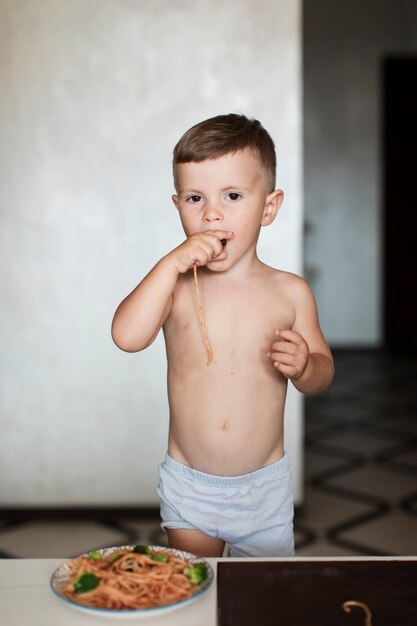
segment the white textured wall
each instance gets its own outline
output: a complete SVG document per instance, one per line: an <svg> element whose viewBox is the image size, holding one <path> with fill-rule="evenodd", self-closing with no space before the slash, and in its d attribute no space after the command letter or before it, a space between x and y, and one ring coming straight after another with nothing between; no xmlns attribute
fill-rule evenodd
<svg viewBox="0 0 417 626"><path fill-rule="evenodd" d="M266 0L261 7L253 0L50 0L0 1L0 296L1 300L0 457L0 505L154 504L156 467L165 452L167 432L166 367L162 337L147 351L132 356L117 350L110 338L110 323L117 304L159 258L182 240L183 234L172 202L171 151L181 134L192 124L214 114L236 111L260 118L276 142L279 166L278 182L286 191L286 203L275 225L264 231L260 250L267 262L299 273L301 267L300 24L298 0ZM300 484L301 401L294 392L290 394L287 436L298 488Z"/></svg>

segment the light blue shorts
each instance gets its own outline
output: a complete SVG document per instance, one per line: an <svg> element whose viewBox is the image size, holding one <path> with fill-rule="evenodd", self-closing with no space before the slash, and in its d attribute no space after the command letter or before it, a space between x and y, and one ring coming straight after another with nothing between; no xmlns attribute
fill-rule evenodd
<svg viewBox="0 0 417 626"><path fill-rule="evenodd" d="M167 454L165 460L159 467L159 483L156 490L161 502L162 529L172 528L197 529L211 536L220 538L229 544L229 555L234 557L259 556L294 556L293 521L293 500L292 483L286 454L278 461L256 471L243 475L227 477L203 473L176 461Z"/></svg>

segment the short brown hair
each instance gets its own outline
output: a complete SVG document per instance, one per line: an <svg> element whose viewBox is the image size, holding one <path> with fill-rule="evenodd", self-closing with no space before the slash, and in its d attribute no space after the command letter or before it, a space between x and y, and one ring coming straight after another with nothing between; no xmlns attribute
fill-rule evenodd
<svg viewBox="0 0 417 626"><path fill-rule="evenodd" d="M273 140L258 120L237 114L216 115L193 126L184 134L176 145L173 152L173 162L174 182L177 187L176 170L176 164L203 161L207 159L214 159L246 148L252 150L264 168L270 193L275 189L276 163L276 156Z"/></svg>

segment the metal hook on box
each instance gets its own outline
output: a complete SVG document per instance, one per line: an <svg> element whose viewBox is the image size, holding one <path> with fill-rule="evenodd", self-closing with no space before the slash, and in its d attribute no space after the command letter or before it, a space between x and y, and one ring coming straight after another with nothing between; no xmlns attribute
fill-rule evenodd
<svg viewBox="0 0 417 626"><path fill-rule="evenodd" d="M363 610L365 614L364 626L372 626L372 614L369 608L365 603L357 601L351 600L343 603L342 606L343 610L347 613L350 613L352 607L357 607Z"/></svg>

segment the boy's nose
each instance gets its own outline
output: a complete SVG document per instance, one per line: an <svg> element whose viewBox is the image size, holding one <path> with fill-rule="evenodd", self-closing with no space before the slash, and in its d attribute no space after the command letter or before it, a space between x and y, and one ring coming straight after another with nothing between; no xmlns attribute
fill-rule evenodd
<svg viewBox="0 0 417 626"><path fill-rule="evenodd" d="M220 208L215 204L207 204L204 211L203 218L206 223L212 222L215 221L222 221L223 219L223 214Z"/></svg>

